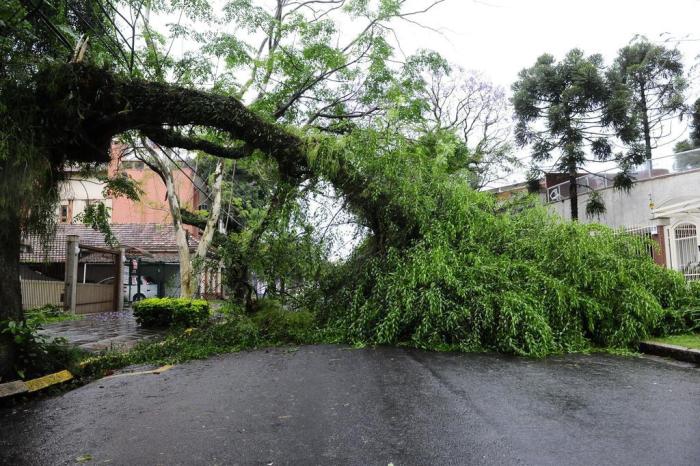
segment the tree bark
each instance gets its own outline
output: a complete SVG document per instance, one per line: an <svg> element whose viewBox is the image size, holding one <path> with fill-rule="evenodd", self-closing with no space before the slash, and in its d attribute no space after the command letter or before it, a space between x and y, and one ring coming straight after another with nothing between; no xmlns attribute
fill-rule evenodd
<svg viewBox="0 0 700 466"><path fill-rule="evenodd" d="M367 181L352 162L333 154L318 155L315 159L328 161L328 157L335 157L333 163L312 162L306 156L307 148L319 144L312 139L303 140L293 132L258 116L234 97L161 83L121 77L86 64L78 63L53 66L36 78L37 96L41 101L63 103L59 105L42 106L45 135L50 142L47 155L53 160L93 162L109 162L108 151L112 137L125 131L167 126L203 126L215 128L228 133L232 139L242 141L253 150L258 150L274 159L277 163L280 175L286 180L296 182L313 172L327 179L347 200L349 206L363 212L371 219L377 210L382 212L380 224L372 227L375 233L380 230L391 230L397 241L409 241L419 234L415 219L399 205L394 203L389 191L369 194L365 188ZM401 229L389 228L390 224L401 225Z"/></svg>
<svg viewBox="0 0 700 466"><path fill-rule="evenodd" d="M402 225L400 236L412 239L418 232L415 220L393 202L388 192L370 195L365 190L366 180L353 164L339 156L334 162L332 172L319 173L324 167L314 166L306 157L307 147L316 143L312 140L303 140L296 134L258 116L234 97L195 90L167 84L119 77L109 72L82 63L58 65L49 69L46 74L37 77L37 92L39 99L50 102L68 102L76 105L51 105L44 108L45 135L51 140L50 157L55 160L109 162L108 149L113 136L134 129L139 130L167 126L203 126L216 128L229 134L232 139L243 141L249 148L259 150L275 160L283 178L296 181L314 171L323 176L348 199L348 205L365 212L370 218L377 209L383 211L382 223Z"/></svg>
<svg viewBox="0 0 700 466"><path fill-rule="evenodd" d="M570 207L571 217L572 221L576 221L579 219L578 198L577 173L575 168L569 170L569 189Z"/></svg>
<svg viewBox="0 0 700 466"><path fill-rule="evenodd" d="M149 154L149 165L157 171L166 186L166 196L173 223L180 264L181 297L188 298L194 297L201 278L202 268L213 239L218 223L221 211L223 174L223 161L218 162L215 171L215 180L212 187L213 203L204 230L202 237L193 256L190 252L187 235L182 218L182 211L174 180L174 170L173 163L153 148L144 139L143 144Z"/></svg>
<svg viewBox="0 0 700 466"><path fill-rule="evenodd" d="M187 234L182 222L179 200L175 189L173 173L169 168L165 173L168 204L172 215L173 224L180 263L179 267L180 273L180 296L184 298L192 298L194 293L193 282L193 272L188 239Z"/></svg>
<svg viewBox="0 0 700 466"><path fill-rule="evenodd" d="M216 167L215 174L215 180L212 187L213 203L210 209L209 214L205 228L197 248L195 258L196 263L194 269L194 282L199 285L204 262L213 240L214 234L218 226L221 211L222 193L222 186L224 173L223 166L223 162L219 160Z"/></svg>
<svg viewBox="0 0 700 466"><path fill-rule="evenodd" d="M645 90L645 84L640 82L640 93L642 120L642 124L645 143L645 153L649 171L651 172L651 163L652 155L650 127L647 104Z"/></svg>
<svg viewBox="0 0 700 466"><path fill-rule="evenodd" d="M153 168L157 169L166 186L166 195L172 219L179 259L180 291L180 297L187 298L193 298L193 272L187 233L183 225L179 199L175 185L173 172L168 160L165 160L164 156L148 145L146 140L143 145L148 151Z"/></svg>
<svg viewBox="0 0 700 466"><path fill-rule="evenodd" d="M19 321L23 319L21 289L19 277L19 266L21 239L21 229L18 216L7 211L5 218L7 221L0 223L0 273L0 322L11 320ZM0 334L0 380L5 381L12 379L15 375L14 366L16 351L12 336L7 334Z"/></svg>

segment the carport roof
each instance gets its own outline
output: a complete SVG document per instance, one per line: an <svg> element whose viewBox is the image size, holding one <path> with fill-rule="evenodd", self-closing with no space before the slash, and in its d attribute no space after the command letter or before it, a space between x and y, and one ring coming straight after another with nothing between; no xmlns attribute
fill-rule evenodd
<svg viewBox="0 0 700 466"><path fill-rule="evenodd" d="M696 195L691 195L689 196L680 196L666 201L655 207L653 211L653 219L669 217L681 214L697 213L700 212L700 196Z"/></svg>
<svg viewBox="0 0 700 466"><path fill-rule="evenodd" d="M168 224L114 224L110 226L120 246L127 248L127 255L131 257L143 256L155 261L172 262L178 262L177 246L173 226ZM47 245L41 235L28 235L23 238L20 259L22 263L43 262L65 262L65 256L66 236L71 235L79 235L79 243L84 245L102 248L110 248L105 242L103 234L86 225L78 224L58 224L55 233ZM105 258L99 258L105 254L93 253L81 258L81 262L85 262L86 257L92 258L86 262L105 262ZM198 241L188 234L188 242L191 250L196 248Z"/></svg>

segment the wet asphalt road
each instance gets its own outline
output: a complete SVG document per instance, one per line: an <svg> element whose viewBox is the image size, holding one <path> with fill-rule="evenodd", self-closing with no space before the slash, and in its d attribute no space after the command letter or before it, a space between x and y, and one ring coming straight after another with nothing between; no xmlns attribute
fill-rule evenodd
<svg viewBox="0 0 700 466"><path fill-rule="evenodd" d="M392 348L357 350L333 346L309 346L296 350L275 350L234 354L180 365L160 375L135 375L100 380L58 397L0 411L0 461L9 464L73 464L78 458L91 464L319 464L395 465L462 464L619 464L700 465L700 368L641 358L625 358L606 355L580 355L533 360L490 355L432 353Z"/></svg>

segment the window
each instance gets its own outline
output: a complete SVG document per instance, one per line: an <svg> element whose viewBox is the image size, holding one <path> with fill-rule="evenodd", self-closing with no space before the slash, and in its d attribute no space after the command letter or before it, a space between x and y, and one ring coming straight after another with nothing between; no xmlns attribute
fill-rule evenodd
<svg viewBox="0 0 700 466"><path fill-rule="evenodd" d="M122 166L123 168L128 169L143 170L145 166L144 162L133 160L129 160L127 161L122 161Z"/></svg>
<svg viewBox="0 0 700 466"><path fill-rule="evenodd" d="M61 205L60 207L59 218L59 222L62 223L67 223L69 222L68 213L68 205Z"/></svg>

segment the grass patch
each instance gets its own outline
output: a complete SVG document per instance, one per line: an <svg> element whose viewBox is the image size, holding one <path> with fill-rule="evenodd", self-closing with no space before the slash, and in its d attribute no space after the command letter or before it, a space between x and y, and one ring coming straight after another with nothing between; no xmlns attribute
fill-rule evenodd
<svg viewBox="0 0 700 466"><path fill-rule="evenodd" d="M25 311L25 318L33 322L38 325L42 325L56 323L66 321L79 320L83 318L83 316L67 312L58 306L52 305L46 305L41 307Z"/></svg>
<svg viewBox="0 0 700 466"><path fill-rule="evenodd" d="M662 338L657 338L650 340L654 342L669 344L687 348L700 349L700 333L694 333L696 334L691 334L673 335Z"/></svg>

